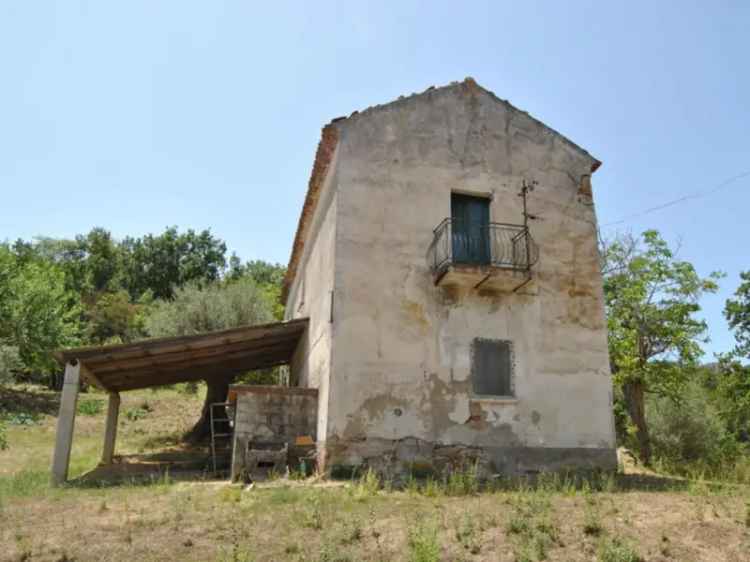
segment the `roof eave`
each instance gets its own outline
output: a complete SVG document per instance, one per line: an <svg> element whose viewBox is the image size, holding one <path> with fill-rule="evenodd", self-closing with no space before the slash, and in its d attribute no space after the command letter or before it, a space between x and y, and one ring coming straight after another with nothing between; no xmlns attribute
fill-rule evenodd
<svg viewBox="0 0 750 562"><path fill-rule="evenodd" d="M281 299L283 304L286 305L290 290L296 276L298 265L303 253L307 227L313 216L316 208L318 199L332 162L339 138L339 134L335 123L344 118L337 118L323 128L321 134L307 191L298 222L288 266L282 284Z"/></svg>

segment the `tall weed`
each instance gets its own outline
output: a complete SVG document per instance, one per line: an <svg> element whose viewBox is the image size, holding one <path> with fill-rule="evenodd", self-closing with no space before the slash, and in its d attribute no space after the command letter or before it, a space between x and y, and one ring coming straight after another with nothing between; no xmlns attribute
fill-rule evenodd
<svg viewBox="0 0 750 562"><path fill-rule="evenodd" d="M372 468L368 468L360 477L359 479L352 488L353 494L357 500L362 501L365 499L376 495L381 487L381 480L377 473Z"/></svg>
<svg viewBox="0 0 750 562"><path fill-rule="evenodd" d="M635 549L621 539L614 537L607 537L600 540L597 551L597 556L598 562L643 562L643 559Z"/></svg>
<svg viewBox="0 0 750 562"><path fill-rule="evenodd" d="M559 542L559 533L553 517L550 494L542 488L537 488L537 490L518 493L512 502L515 508L506 529L509 534L515 537L514 548L517 560L521 562L535 562L546 560L549 549L555 544Z"/></svg>
<svg viewBox="0 0 750 562"><path fill-rule="evenodd" d="M440 545L438 539L438 528L437 523L433 520L421 520L410 527L408 531L408 536L409 562L438 562L440 559Z"/></svg>
<svg viewBox="0 0 750 562"><path fill-rule="evenodd" d="M478 463L466 464L460 469L451 471L448 476L445 482L445 491L447 495L454 496L463 496L476 494L479 490Z"/></svg>

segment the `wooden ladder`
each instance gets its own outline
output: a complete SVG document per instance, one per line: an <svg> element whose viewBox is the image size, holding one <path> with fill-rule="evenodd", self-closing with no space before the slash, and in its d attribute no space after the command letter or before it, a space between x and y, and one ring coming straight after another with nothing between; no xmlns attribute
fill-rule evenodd
<svg viewBox="0 0 750 562"><path fill-rule="evenodd" d="M233 420L228 417L227 408L231 404L228 402L220 402L216 403L211 403L209 407L211 438L211 451L213 472L218 473L217 462L217 438L228 438L231 452L231 447L233 431ZM217 424L224 424L224 428L229 428L229 432L223 431L217 431ZM215 417L215 408L223 408L222 413L219 417Z"/></svg>

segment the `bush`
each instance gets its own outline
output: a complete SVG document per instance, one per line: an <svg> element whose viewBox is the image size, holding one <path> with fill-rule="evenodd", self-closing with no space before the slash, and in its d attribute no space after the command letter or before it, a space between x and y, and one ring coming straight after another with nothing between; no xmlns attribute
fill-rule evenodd
<svg viewBox="0 0 750 562"><path fill-rule="evenodd" d="M266 301L260 289L252 279L243 279L227 285L215 284L204 286L192 284L176 290L174 300L154 302L146 322L146 327L149 334L154 337L191 335L206 332L256 324L272 321L271 305Z"/></svg>
<svg viewBox="0 0 750 562"><path fill-rule="evenodd" d="M693 471L698 464L706 473L716 473L739 458L743 448L727 430L710 398L710 391L695 381L686 386L679 402L651 395L647 403L647 413L650 426L654 455L658 462L668 470L680 473Z"/></svg>
<svg viewBox="0 0 750 562"><path fill-rule="evenodd" d="M99 414L103 411L104 407L104 401L96 399L90 399L86 400L80 400L77 405L77 413L82 415L89 416L94 416Z"/></svg>
<svg viewBox="0 0 750 562"><path fill-rule="evenodd" d="M7 345L0 344L0 384L13 382L15 374L23 369L23 365L16 347Z"/></svg>
<svg viewBox="0 0 750 562"><path fill-rule="evenodd" d="M134 422L145 417L148 414L149 410L147 410L142 407L138 407L136 408L131 408L125 411L125 416L128 421Z"/></svg>
<svg viewBox="0 0 750 562"><path fill-rule="evenodd" d="M41 421L41 414L34 412L15 412L6 416L5 420L9 425L24 426L29 426L37 424Z"/></svg>

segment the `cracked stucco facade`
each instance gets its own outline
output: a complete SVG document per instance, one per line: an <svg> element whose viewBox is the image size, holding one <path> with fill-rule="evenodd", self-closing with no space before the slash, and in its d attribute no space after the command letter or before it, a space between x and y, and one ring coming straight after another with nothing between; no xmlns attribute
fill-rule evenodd
<svg viewBox="0 0 750 562"><path fill-rule="evenodd" d="M440 469L471 458L491 471L515 474L549 469L591 467L612 468L616 465L611 383L591 177L599 162L559 134L468 80L357 113L328 125L331 153L324 178L319 182L316 203L301 232L305 244L295 260L295 273L288 286L286 318L310 317L309 330L293 357L292 378L297 384L319 389L317 434L320 460L325 465L386 465L398 469L420 464ZM435 227L450 214L451 191L491 197L490 221L522 223L522 200L517 195L523 180L538 182L528 199L529 212L538 217L529 224L541 256L532 271L532 281L514 294L483 291L470 287L436 287L427 254ZM471 345L474 338L509 340L514 347L514 399L478 399L471 394Z"/></svg>

